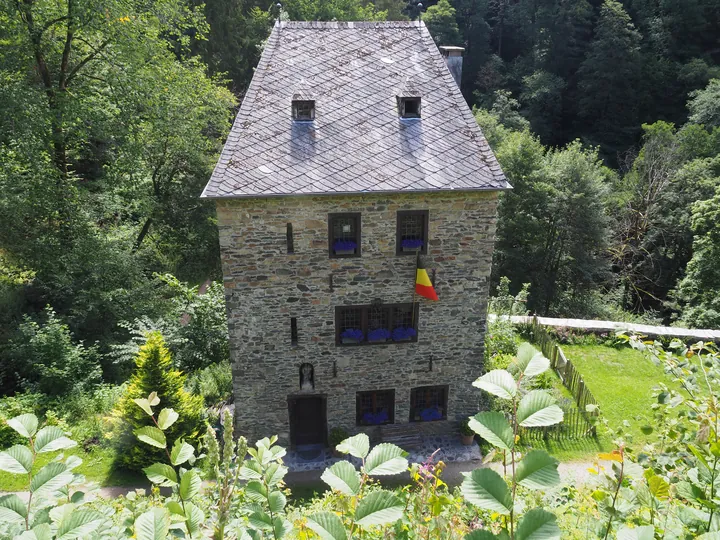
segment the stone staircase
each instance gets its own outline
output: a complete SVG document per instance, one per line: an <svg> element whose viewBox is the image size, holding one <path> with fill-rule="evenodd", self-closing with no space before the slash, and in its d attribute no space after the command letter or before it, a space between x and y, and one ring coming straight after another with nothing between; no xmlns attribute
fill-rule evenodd
<svg viewBox="0 0 720 540"><path fill-rule="evenodd" d="M412 450L420 447L422 443L422 438L421 433L416 424L408 423L410 424L390 424L380 426L379 433L379 438L380 442L391 443L396 445L405 450Z"/></svg>

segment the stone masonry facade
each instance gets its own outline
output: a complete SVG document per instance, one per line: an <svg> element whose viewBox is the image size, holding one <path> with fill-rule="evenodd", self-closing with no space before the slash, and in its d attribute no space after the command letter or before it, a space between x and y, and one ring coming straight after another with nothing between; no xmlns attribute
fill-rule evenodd
<svg viewBox="0 0 720 540"><path fill-rule="evenodd" d="M222 199L216 200L234 378L235 418L237 429L251 440L275 434L287 445L290 434L288 399L301 394L299 368L305 362L314 366L314 392L326 399L327 428L342 427L352 434L366 429L356 425L356 392L395 389L395 424L409 422L411 388L448 384L448 416L444 423L449 429L479 409L480 393L471 384L482 372L489 280L496 223L497 191L445 191L432 193L390 193ZM396 256L396 213L400 210L429 210L428 253L423 259L429 272L435 270L438 303L419 298L418 342L357 346L335 345L335 306L369 304L377 298L388 304L412 302L415 279L415 256ZM328 214L355 211L361 213L361 257L340 259L328 257ZM287 223L293 224L294 254L287 253ZM291 344L291 317L297 317L298 344Z"/></svg>

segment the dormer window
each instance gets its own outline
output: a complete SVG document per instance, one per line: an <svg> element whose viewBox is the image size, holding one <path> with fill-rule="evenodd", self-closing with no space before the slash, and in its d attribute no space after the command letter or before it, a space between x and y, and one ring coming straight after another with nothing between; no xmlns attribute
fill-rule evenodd
<svg viewBox="0 0 720 540"><path fill-rule="evenodd" d="M293 120L300 121L313 121L315 117L315 100L292 100L292 112Z"/></svg>
<svg viewBox="0 0 720 540"><path fill-rule="evenodd" d="M401 118L421 118L421 98L416 96L413 97L398 97L398 103L399 113Z"/></svg>

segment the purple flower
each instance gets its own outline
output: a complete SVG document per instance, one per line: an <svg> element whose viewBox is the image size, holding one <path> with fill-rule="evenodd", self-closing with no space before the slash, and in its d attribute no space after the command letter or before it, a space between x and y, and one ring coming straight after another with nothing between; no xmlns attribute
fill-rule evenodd
<svg viewBox="0 0 720 540"><path fill-rule="evenodd" d="M408 340L413 338L418 334L414 328L406 327L399 327L394 329L392 333L392 337L394 341L399 341Z"/></svg>
<svg viewBox="0 0 720 540"><path fill-rule="evenodd" d="M401 241L401 247L408 249L418 249L423 247L424 241L420 239L405 239Z"/></svg>
<svg viewBox="0 0 720 540"><path fill-rule="evenodd" d="M354 251L357 247L357 243L353 241L349 240L336 240L333 245L334 251L347 251L352 250Z"/></svg>
<svg viewBox="0 0 720 540"><path fill-rule="evenodd" d="M364 336L362 330L358 329L345 329L340 335L341 338L354 339L358 341L362 341Z"/></svg>
<svg viewBox="0 0 720 540"><path fill-rule="evenodd" d="M392 336L389 330L382 328L371 330L368 335L368 341L383 341L388 339Z"/></svg>

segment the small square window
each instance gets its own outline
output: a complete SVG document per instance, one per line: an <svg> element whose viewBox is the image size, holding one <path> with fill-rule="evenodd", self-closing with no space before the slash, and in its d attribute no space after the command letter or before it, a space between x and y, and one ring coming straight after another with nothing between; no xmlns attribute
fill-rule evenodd
<svg viewBox="0 0 720 540"><path fill-rule="evenodd" d="M421 118L421 97L398 97L398 105L399 113L402 118Z"/></svg>
<svg viewBox="0 0 720 540"><path fill-rule="evenodd" d="M410 422L424 422L442 420L447 419L448 386L428 386L415 388L411 390L410 417Z"/></svg>
<svg viewBox="0 0 720 540"><path fill-rule="evenodd" d="M429 211L425 210L419 210L415 211L397 211L397 218L396 249L396 255L404 255L427 254L428 232Z"/></svg>
<svg viewBox="0 0 720 540"><path fill-rule="evenodd" d="M394 412L395 390L377 390L379 391L361 392L356 393L356 403L357 425L375 425L390 424L394 423Z"/></svg>
<svg viewBox="0 0 720 540"><path fill-rule="evenodd" d="M359 257L361 253L360 213L342 213L340 214L330 214L328 222L329 226L329 235L328 239L329 247L329 257L335 258Z"/></svg>
<svg viewBox="0 0 720 540"><path fill-rule="evenodd" d="M292 115L294 120L301 121L312 121L315 117L315 101L311 100L292 100Z"/></svg>

